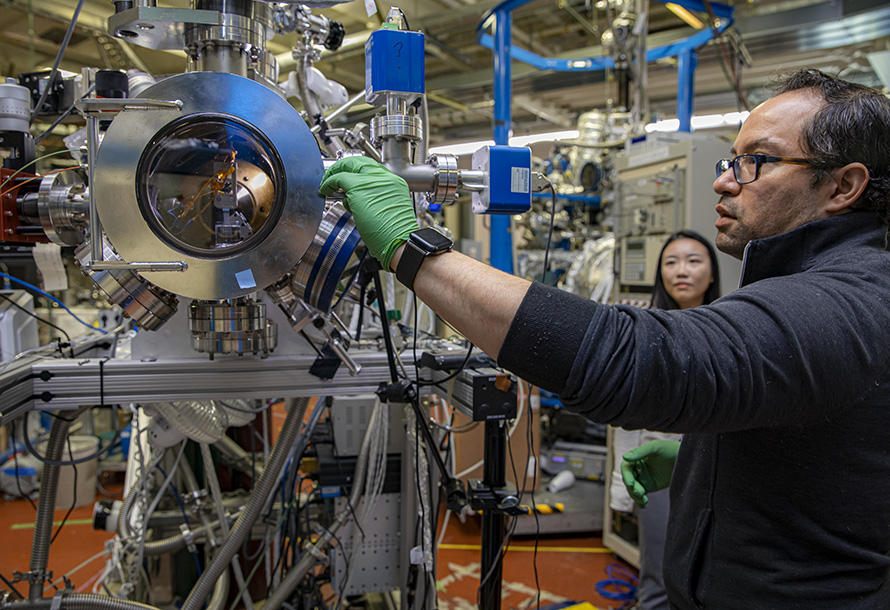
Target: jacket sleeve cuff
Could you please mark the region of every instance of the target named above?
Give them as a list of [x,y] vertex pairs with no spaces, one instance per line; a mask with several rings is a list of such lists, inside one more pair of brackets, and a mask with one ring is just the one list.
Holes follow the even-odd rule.
[[512,322],[498,357],[498,364],[532,384],[548,391],[559,393],[563,390],[574,361],[598,304],[567,292],[535,282],[528,290]]

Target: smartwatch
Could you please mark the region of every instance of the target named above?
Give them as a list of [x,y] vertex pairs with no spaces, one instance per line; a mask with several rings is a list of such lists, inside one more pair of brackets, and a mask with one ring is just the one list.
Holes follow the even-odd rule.
[[415,230],[410,235],[400,259],[396,272],[397,279],[412,292],[415,277],[426,257],[438,255],[451,250],[453,246],[453,241],[432,227]]

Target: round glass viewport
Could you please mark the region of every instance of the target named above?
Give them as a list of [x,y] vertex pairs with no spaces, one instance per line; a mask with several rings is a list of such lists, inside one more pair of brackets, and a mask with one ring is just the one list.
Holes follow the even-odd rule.
[[280,160],[269,143],[251,127],[230,117],[201,115],[188,117],[170,124],[158,133],[142,154],[137,170],[139,205],[143,215],[157,235],[172,246],[188,254],[206,257],[230,256],[262,241],[271,231],[281,212],[284,188]]

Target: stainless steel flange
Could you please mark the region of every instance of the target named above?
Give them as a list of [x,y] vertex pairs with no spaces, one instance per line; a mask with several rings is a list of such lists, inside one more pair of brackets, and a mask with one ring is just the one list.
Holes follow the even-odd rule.
[[95,169],[95,198],[100,219],[110,242],[125,261],[185,261],[189,268],[182,273],[142,272],[153,284],[176,294],[196,299],[217,300],[234,298],[264,289],[294,267],[312,242],[323,216],[324,200],[316,193],[324,170],[316,142],[296,110],[268,88],[242,77],[221,73],[199,72],[173,76],[143,91],[143,97],[183,101],[182,110],[124,111],[113,120],[99,149]]
[[277,345],[277,326],[274,321],[267,320],[265,313],[265,304],[261,302],[245,301],[230,303],[200,302],[195,301],[189,306],[189,325],[192,335],[192,345],[195,350],[209,355],[235,353],[242,355],[246,353],[261,354],[265,358]]
[[[179,300],[172,294],[154,286],[131,270],[83,270],[91,278],[113,302],[122,308],[124,316],[130,318],[143,330],[156,330],[176,313]],[[89,243],[84,243],[75,252],[76,261],[81,265],[90,257]],[[119,256],[114,252],[107,242],[103,242],[105,261],[121,260]]]

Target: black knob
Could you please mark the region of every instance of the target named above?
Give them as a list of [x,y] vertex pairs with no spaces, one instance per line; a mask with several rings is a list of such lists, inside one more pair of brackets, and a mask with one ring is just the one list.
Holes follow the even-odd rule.
[[99,70],[96,74],[95,84],[97,97],[110,98],[128,98],[128,76],[125,71],[115,70]]
[[324,43],[325,48],[332,51],[336,50],[341,46],[345,36],[345,31],[341,23],[332,20],[330,23],[329,33]]

